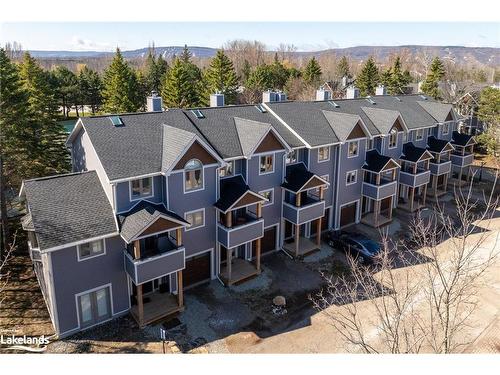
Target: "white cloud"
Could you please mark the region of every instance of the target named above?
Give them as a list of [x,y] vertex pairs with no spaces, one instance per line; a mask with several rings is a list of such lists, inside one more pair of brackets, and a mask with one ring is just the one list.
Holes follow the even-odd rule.
[[111,51],[115,48],[111,44],[107,43],[97,42],[77,36],[73,36],[70,42],[70,44],[73,50],[82,51]]

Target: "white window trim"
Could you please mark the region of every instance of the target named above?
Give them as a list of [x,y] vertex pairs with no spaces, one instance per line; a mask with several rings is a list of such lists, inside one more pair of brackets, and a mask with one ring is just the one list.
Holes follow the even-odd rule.
[[186,194],[197,192],[199,192],[205,190],[205,170],[206,166],[203,165],[202,170],[203,175],[202,179],[203,183],[201,188],[189,190],[186,190],[186,178],[185,174],[186,170],[183,169],[182,171],[183,187],[183,193]]
[[[132,180],[129,181],[129,198],[130,202],[137,201],[147,198],[153,197],[154,195],[154,177],[150,176],[151,177],[145,177]],[[132,192],[132,182],[134,181],[146,179],[146,178],[151,180],[151,194],[149,195],[140,196],[136,198],[133,197]]]
[[[415,132],[415,141],[420,141],[424,139],[424,129],[416,129]],[[422,133],[421,137],[418,136],[420,130]]]
[[[393,149],[397,148],[399,139],[399,132],[396,131],[395,133],[389,134],[388,141],[388,149]],[[395,143],[392,147],[391,144],[391,138],[394,134],[396,136]]]
[[[293,164],[298,162],[298,154],[299,150],[295,149],[289,152],[285,153],[285,164],[290,165],[288,164]],[[288,155],[292,153],[295,153],[295,160],[292,160],[288,161]],[[259,159],[259,164],[260,164],[260,160]],[[259,166],[260,169],[260,165]]]
[[[353,170],[349,171],[346,171],[345,184],[347,186],[353,185],[357,183],[357,180],[358,170]],[[348,176],[353,172],[355,177],[353,182],[348,182]]]
[[198,226],[192,227],[194,226],[186,227],[185,228],[185,232],[203,228],[206,224],[205,215],[205,208],[200,208],[202,209],[199,209],[188,211],[184,213],[184,220],[188,221],[187,220],[187,215],[190,214],[201,211],[203,212],[203,224]]
[[[375,138],[367,138],[366,141],[366,150],[364,151],[370,151],[375,149],[376,148],[375,143]],[[368,147],[368,146],[371,142],[372,147]]]
[[79,303],[78,298],[83,295],[98,291],[105,288],[109,288],[109,293],[111,313],[109,318],[105,320],[84,327],[85,330],[90,328],[104,323],[111,320],[115,315],[114,311],[114,307],[112,287],[112,282],[104,285],[75,294],[75,300],[77,316],[78,326],[78,331],[82,328],[80,313],[80,307]]
[[269,206],[274,204],[274,197],[275,191],[274,193],[274,188],[270,188],[272,189],[267,189],[259,191],[259,194],[262,195],[264,194],[262,193],[269,192],[270,190],[271,194],[271,199],[268,201],[263,203],[263,207]]
[[[360,149],[359,140],[352,140],[347,142],[347,158],[354,158],[359,156],[360,154]],[[357,153],[354,155],[350,155],[349,148],[351,143],[356,143],[357,145]]]
[[[444,124],[443,122],[443,126],[442,133],[444,135],[448,135],[450,131],[450,124],[449,122],[445,122]],[[445,125],[447,130],[445,133],[444,129],[445,131]]]
[[[86,261],[90,259],[106,255],[106,240],[104,239],[100,239],[98,240],[90,241],[77,245],[77,258],[78,262],[81,262]],[[80,249],[83,244],[91,243],[94,242],[98,242],[98,241],[103,243],[103,252],[100,253],[95,255],[90,255],[82,258],[80,255]]]
[[220,175],[220,170],[226,169],[225,168],[225,166],[221,167],[219,170],[219,178],[222,179],[230,177],[234,177],[236,175],[235,170],[235,160],[230,160],[232,161],[228,161],[225,163],[232,165],[232,174],[223,176]]
[[[330,175],[328,174],[324,174],[326,175],[321,175],[320,177],[329,183],[330,183]],[[326,185],[324,188],[325,192],[329,187],[329,185]]]
[[[317,150],[317,161],[318,163],[322,163],[326,162],[330,160],[330,151],[331,151],[329,146],[325,146],[323,147],[319,147]],[[326,149],[328,153],[328,158],[323,160],[320,160],[320,154],[319,150],[323,148]]]
[[[259,175],[265,175],[274,173],[275,169],[275,162],[276,156],[275,158],[275,153],[265,153],[267,154],[262,154],[258,156],[258,167]],[[268,156],[272,156],[272,170],[267,172],[261,172],[260,168],[261,166],[261,159],[262,157],[266,157]]]

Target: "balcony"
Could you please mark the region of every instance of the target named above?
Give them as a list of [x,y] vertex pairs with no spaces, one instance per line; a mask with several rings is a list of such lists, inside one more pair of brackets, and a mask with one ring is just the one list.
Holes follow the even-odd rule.
[[301,225],[324,216],[325,206],[325,201],[316,199],[308,196],[306,199],[304,199],[300,207],[294,205],[283,201],[283,217],[287,220],[296,225]]
[[133,259],[132,255],[126,250],[124,251],[125,263],[125,269],[128,274],[136,285],[158,278],[183,269],[185,268],[185,247],[175,247],[169,240],[166,246],[159,249],[144,249],[141,253],[141,259]]
[[394,181],[382,180],[380,185],[373,184],[368,182],[363,182],[362,189],[362,195],[370,198],[374,200],[381,200],[387,198],[396,194],[397,186],[397,182],[395,179]]
[[264,218],[258,219],[256,217],[246,214],[248,215],[235,216],[232,220],[232,226],[228,227],[218,222],[217,232],[218,230],[218,240],[225,248],[232,248],[257,239],[263,237],[264,233]]
[[445,161],[438,163],[430,162],[429,167],[431,174],[437,176],[450,173],[451,169],[451,160],[447,160],[449,161]]
[[416,174],[411,173],[413,172],[400,171],[399,176],[399,183],[405,185],[412,187],[417,187],[429,183],[430,179],[430,170],[418,169]]
[[474,158],[473,154],[469,153],[465,153],[465,156],[460,153],[452,153],[450,158],[453,165],[462,168],[462,167],[466,167],[472,164]]

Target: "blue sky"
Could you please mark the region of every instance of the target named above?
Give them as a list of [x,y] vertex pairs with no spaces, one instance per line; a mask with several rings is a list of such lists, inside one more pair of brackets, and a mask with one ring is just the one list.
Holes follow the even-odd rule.
[[437,23],[421,22],[394,23],[382,22],[377,23],[361,22],[244,22],[236,23],[220,22],[214,23],[176,22],[134,22],[124,23],[102,22],[81,23],[4,23],[0,25],[0,44],[10,41],[19,41],[25,49],[36,50],[90,50],[107,51],[112,50],[118,46],[124,50],[143,48],[153,41],[156,46],[183,45],[217,47],[232,39],[246,39],[262,41],[271,49],[282,43],[293,44],[300,50],[306,51],[340,47],[341,48],[362,45],[400,45],[411,44],[428,45],[450,45],[500,47],[500,23],[442,22]]

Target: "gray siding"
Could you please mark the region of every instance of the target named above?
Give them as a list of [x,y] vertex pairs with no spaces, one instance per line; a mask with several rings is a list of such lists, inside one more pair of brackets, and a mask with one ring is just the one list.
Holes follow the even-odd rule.
[[55,295],[60,334],[77,329],[79,325],[75,295],[98,287],[107,284],[112,284],[112,311],[116,314],[126,311],[129,307],[128,283],[124,267],[123,255],[124,243],[119,236],[106,239],[106,254],[101,256],[78,262],[76,246],[63,249],[51,253]]
[[[138,200],[130,200],[130,181],[127,181],[116,184],[116,204],[117,212],[126,212],[136,204],[140,201]],[[164,181],[164,176],[154,176],[153,179],[153,196],[144,199],[152,202],[156,203],[160,203],[163,201]]]
[[183,244],[186,249],[186,258],[201,251],[213,248],[215,247],[215,235],[216,231],[215,210],[213,206],[216,201],[216,176],[217,166],[213,166],[204,168],[204,190],[192,192],[184,194],[183,189],[184,172],[177,172],[168,176],[168,208],[183,217],[186,212],[192,211],[205,208],[205,226],[185,231],[183,237]]
[[[328,175],[328,178],[331,185],[334,180],[335,160],[334,147],[329,147],[330,151],[329,150],[330,157],[328,161],[322,162],[318,162],[318,149],[311,149],[310,151],[309,170],[319,176]],[[328,187],[325,192],[324,198],[326,207],[330,206],[332,204],[332,200],[331,187]]]

